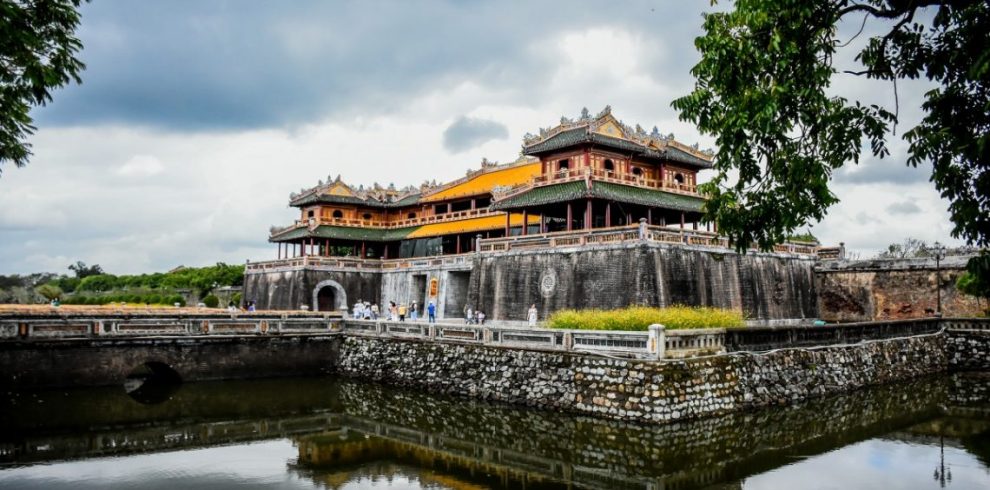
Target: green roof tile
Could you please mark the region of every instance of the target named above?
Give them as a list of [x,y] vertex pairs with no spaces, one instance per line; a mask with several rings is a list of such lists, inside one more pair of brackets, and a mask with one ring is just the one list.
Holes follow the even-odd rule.
[[533,207],[585,198],[596,198],[689,212],[700,212],[705,200],[699,197],[677,194],[664,191],[613,183],[596,181],[592,183],[590,193],[584,180],[565,183],[538,187],[495,202],[491,207],[492,210],[506,210]]
[[584,180],[576,181],[539,187],[499,200],[492,204],[491,209],[496,210],[514,209],[522,207],[535,206],[568,201],[582,198],[587,196],[587,188]]
[[302,238],[326,238],[343,240],[366,241],[376,241],[380,242],[401,240],[420,227],[418,226],[394,229],[366,228],[325,225],[319,225],[312,231],[305,227],[294,229],[282,234],[271,237],[269,242],[280,242],[293,241]]

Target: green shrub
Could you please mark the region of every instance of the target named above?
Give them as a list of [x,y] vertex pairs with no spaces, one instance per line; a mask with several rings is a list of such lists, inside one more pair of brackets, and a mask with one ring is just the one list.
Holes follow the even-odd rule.
[[144,302],[148,304],[160,304],[162,301],[162,296],[161,296],[157,294],[152,294],[144,297]]
[[231,301],[235,306],[239,307],[242,303],[242,297],[243,299],[242,293],[239,292],[232,295]]
[[165,303],[169,305],[173,305],[177,303],[181,306],[185,306],[186,302],[183,296],[178,294],[174,294],[167,297]]
[[651,324],[662,324],[667,329],[732,328],[745,326],[742,312],[738,310],[706,307],[673,306],[664,308],[634,307],[612,310],[589,309],[585,310],[561,310],[551,315],[548,321],[549,328],[568,329],[646,331]]
[[215,308],[219,306],[219,298],[213,294],[209,294],[203,298],[203,302],[207,307],[211,308]]

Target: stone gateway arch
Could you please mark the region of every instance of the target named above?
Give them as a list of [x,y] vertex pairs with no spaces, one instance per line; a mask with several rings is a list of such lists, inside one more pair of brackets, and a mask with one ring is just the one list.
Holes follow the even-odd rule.
[[333,280],[325,280],[318,283],[314,288],[312,294],[312,311],[340,311],[342,308],[346,310],[348,306],[346,292],[341,284]]

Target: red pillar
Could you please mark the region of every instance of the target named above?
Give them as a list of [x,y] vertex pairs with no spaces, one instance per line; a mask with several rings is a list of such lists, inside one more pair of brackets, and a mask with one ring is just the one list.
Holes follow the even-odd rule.
[[652,225],[653,220],[652,219],[652,208],[648,208],[647,213],[647,223],[650,225]]
[[632,215],[631,213],[626,213],[626,220],[625,218],[626,225],[630,225],[633,224]]
[[528,226],[528,210],[524,209],[523,211],[521,235],[525,236],[526,234],[527,236]]
[[680,218],[680,229],[683,230],[685,226],[685,214],[682,212],[681,211]]
[[546,216],[541,214],[540,219],[540,232],[541,234],[546,233]]
[[325,246],[324,255],[326,256],[330,256],[330,243],[329,239],[326,239],[325,242]]
[[460,255],[461,251],[461,237],[460,235],[456,235],[456,249],[455,253]]
[[607,228],[611,226],[611,203],[607,201],[606,205],[605,214],[605,227]]
[[587,198],[586,203],[584,229],[588,230],[592,229],[592,200]]
[[506,214],[505,235],[507,238],[510,234],[511,218],[511,211],[507,211]]
[[367,242],[363,241],[361,243],[361,258],[364,259],[366,258],[366,243]]
[[572,203],[568,201],[567,205],[566,230],[568,231],[572,231],[573,212]]

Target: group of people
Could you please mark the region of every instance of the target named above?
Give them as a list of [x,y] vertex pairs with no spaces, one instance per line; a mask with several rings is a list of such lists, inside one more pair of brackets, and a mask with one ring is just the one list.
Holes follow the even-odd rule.
[[423,312],[429,323],[435,323],[436,319],[436,304],[431,300],[426,307],[425,312],[420,310],[419,306],[416,302],[412,302],[408,307],[405,303],[397,304],[391,300],[383,312],[378,304],[359,300],[353,305],[352,312],[353,319],[376,320],[383,318],[388,321],[405,321],[407,317],[413,321],[418,320]]
[[[418,321],[423,314],[429,323],[436,323],[437,307],[433,300],[429,301],[425,309],[421,310],[416,301],[407,306],[405,303],[399,304],[391,300],[383,310],[377,303],[358,300],[353,306],[351,312],[354,319],[377,320],[381,318],[387,321],[404,321],[408,318],[412,321]],[[465,323],[470,324],[485,325],[486,315],[481,309],[476,310],[466,304],[463,308]],[[534,303],[527,312],[527,319],[530,326],[536,326],[538,318],[538,311]]]
[[464,309],[465,321],[466,324],[474,324],[483,325],[485,321],[486,317],[485,313],[479,309],[475,311],[469,305],[465,305]]

